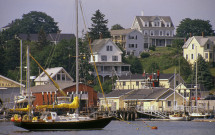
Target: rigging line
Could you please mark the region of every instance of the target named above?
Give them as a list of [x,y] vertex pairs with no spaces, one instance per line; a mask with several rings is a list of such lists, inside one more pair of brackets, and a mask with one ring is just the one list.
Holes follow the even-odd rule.
[[47,67],[49,67],[51,63],[53,56],[55,52],[55,50],[57,46],[58,45],[54,45],[54,49],[50,58],[50,59],[49,63]]
[[[109,112],[110,112],[110,108],[108,107],[108,103],[104,93],[104,91],[99,77],[97,68],[95,63],[95,59],[93,54],[91,45],[91,41],[89,37],[89,35],[87,31],[87,28],[83,13],[82,5],[80,3],[80,7],[83,19],[84,25],[85,30],[86,28],[86,32],[87,38],[89,42],[90,51],[90,55],[92,56],[95,69],[99,83],[100,86],[102,91],[103,96],[105,100],[105,102]],[[122,119],[120,119],[116,117],[115,118],[119,120],[127,123],[128,124],[136,125],[138,124],[133,124]],[[151,128],[154,126],[151,126],[146,123],[144,122],[146,121],[142,121],[148,126],[145,127],[151,127]]]

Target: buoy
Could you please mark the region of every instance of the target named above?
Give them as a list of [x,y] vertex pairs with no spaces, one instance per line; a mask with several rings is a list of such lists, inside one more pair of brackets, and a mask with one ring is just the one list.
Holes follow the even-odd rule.
[[14,122],[15,121],[13,116],[12,118],[11,116],[11,121]]
[[159,129],[155,126],[152,126],[151,129]]

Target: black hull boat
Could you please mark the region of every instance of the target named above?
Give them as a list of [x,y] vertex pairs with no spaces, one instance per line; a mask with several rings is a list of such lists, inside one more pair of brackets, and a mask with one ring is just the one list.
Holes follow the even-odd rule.
[[61,130],[70,130],[87,129],[101,129],[108,125],[111,121],[114,118],[110,117],[106,117],[108,118],[101,118],[89,120],[77,121],[60,121],[44,122],[45,121],[39,122],[33,122],[31,121],[27,122],[20,121],[22,122],[14,122],[14,124],[15,126],[23,128],[30,131],[49,131],[56,130],[54,131]]

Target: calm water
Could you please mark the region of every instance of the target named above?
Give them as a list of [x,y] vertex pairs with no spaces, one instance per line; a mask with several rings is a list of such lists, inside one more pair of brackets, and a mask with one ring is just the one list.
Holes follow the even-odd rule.
[[[215,122],[190,122],[192,121],[184,122],[180,122],[174,121],[176,122],[170,121],[172,122],[164,121],[147,121],[144,123],[143,121],[139,121],[131,122],[131,124],[128,124],[124,122],[116,121],[112,121],[110,124],[103,129],[99,130],[85,130],[65,131],[48,131],[38,132],[40,131],[34,132],[30,132],[20,128],[13,126],[13,123],[9,122],[0,122],[0,135],[20,135],[18,134],[27,135],[62,135],[60,134],[67,135],[215,135]],[[148,127],[147,128],[145,123],[146,123],[151,126],[156,126],[159,128],[156,130],[152,130],[152,129]]]

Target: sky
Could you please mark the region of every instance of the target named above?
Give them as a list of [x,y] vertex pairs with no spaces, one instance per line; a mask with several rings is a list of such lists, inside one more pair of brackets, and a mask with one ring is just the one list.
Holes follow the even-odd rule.
[[[108,28],[116,24],[120,24],[123,28],[130,28],[134,20],[135,16],[140,16],[142,11],[145,16],[170,16],[176,29],[182,20],[186,18],[196,19],[209,20],[215,31],[215,10],[214,6],[215,4],[215,0],[79,0],[83,8],[84,15],[88,29],[91,27],[91,18],[95,12],[98,8],[101,12],[101,13],[105,15],[105,19],[108,19]],[[27,14],[31,11],[37,11],[44,12],[53,18],[55,22],[57,22],[62,34],[63,33],[75,33],[75,0],[0,0],[0,29],[13,21],[11,20],[21,19],[23,14]],[[79,32],[81,32],[84,28],[82,16],[79,10]]]

